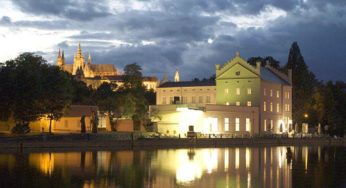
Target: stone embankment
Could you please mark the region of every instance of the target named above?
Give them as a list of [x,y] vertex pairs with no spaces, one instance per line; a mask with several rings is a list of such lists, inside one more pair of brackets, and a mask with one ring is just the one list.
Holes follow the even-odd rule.
[[328,137],[312,138],[196,138],[192,139],[184,138],[146,138],[142,134],[122,133],[105,133],[103,134],[68,134],[46,135],[37,135],[17,137],[0,137],[0,152],[27,151],[67,151],[90,150],[107,150],[130,149],[147,149],[170,148],[189,148],[193,147],[200,148],[229,147],[243,147],[286,146],[297,146],[304,145],[308,146],[321,145],[346,146],[346,139],[342,138],[337,138],[337,139]]

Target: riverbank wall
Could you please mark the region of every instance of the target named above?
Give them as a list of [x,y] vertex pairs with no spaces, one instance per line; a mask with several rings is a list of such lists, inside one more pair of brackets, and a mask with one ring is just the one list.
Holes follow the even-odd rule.
[[342,138],[321,137],[315,138],[232,138],[195,138],[191,139],[187,138],[146,138],[137,135],[125,133],[118,134],[86,134],[46,135],[25,136],[19,137],[0,137],[0,152],[29,150],[32,151],[68,151],[91,150],[110,150],[155,149],[178,148],[210,148],[233,147],[257,147],[280,146],[308,146],[321,145],[346,146],[346,139]]

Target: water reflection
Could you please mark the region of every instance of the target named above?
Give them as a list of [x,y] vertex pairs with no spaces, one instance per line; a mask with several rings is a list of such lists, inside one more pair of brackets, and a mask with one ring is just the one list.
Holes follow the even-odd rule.
[[345,148],[325,147],[307,147],[255,147],[192,149],[171,149],[147,151],[101,151],[87,152],[49,153],[11,154],[0,154],[0,187],[46,187],[52,185],[56,187],[81,187],[85,188],[104,187],[224,187],[298,187],[304,186],[311,187],[344,187],[346,180],[342,169],[346,169]]

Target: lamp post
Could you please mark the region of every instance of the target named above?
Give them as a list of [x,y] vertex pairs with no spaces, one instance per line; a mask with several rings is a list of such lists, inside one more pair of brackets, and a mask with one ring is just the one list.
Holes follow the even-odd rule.
[[[304,115],[305,120],[305,124],[306,128],[307,130],[308,128],[308,123],[307,125],[308,121],[308,114],[306,112]],[[308,132],[306,129],[306,133]]]

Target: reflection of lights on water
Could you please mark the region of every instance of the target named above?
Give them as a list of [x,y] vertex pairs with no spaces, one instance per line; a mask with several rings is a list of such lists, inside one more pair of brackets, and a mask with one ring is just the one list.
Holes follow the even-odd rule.
[[235,165],[236,169],[239,169],[239,148],[236,148],[235,151]]
[[229,150],[227,149],[225,149],[225,152],[224,165],[225,172],[228,171],[229,165]]
[[246,168],[248,169],[250,166],[250,162],[251,158],[250,153],[250,149],[248,148],[246,148]]
[[187,163],[179,166],[176,172],[176,178],[179,184],[180,183],[185,183],[190,182],[201,177],[202,173],[202,170],[199,165],[194,162],[189,162]]
[[251,186],[251,174],[252,173],[248,172],[247,180],[247,184],[248,186],[246,187],[250,188]]
[[210,151],[206,153],[204,153],[204,159],[206,160],[204,160],[207,170],[208,173],[211,173],[213,169],[215,169],[217,166],[217,157],[218,155],[217,150],[212,150],[214,151]]
[[48,153],[40,153],[38,154],[30,154],[29,158],[30,164],[37,166],[43,173],[48,175],[52,175],[54,168],[54,154]]

